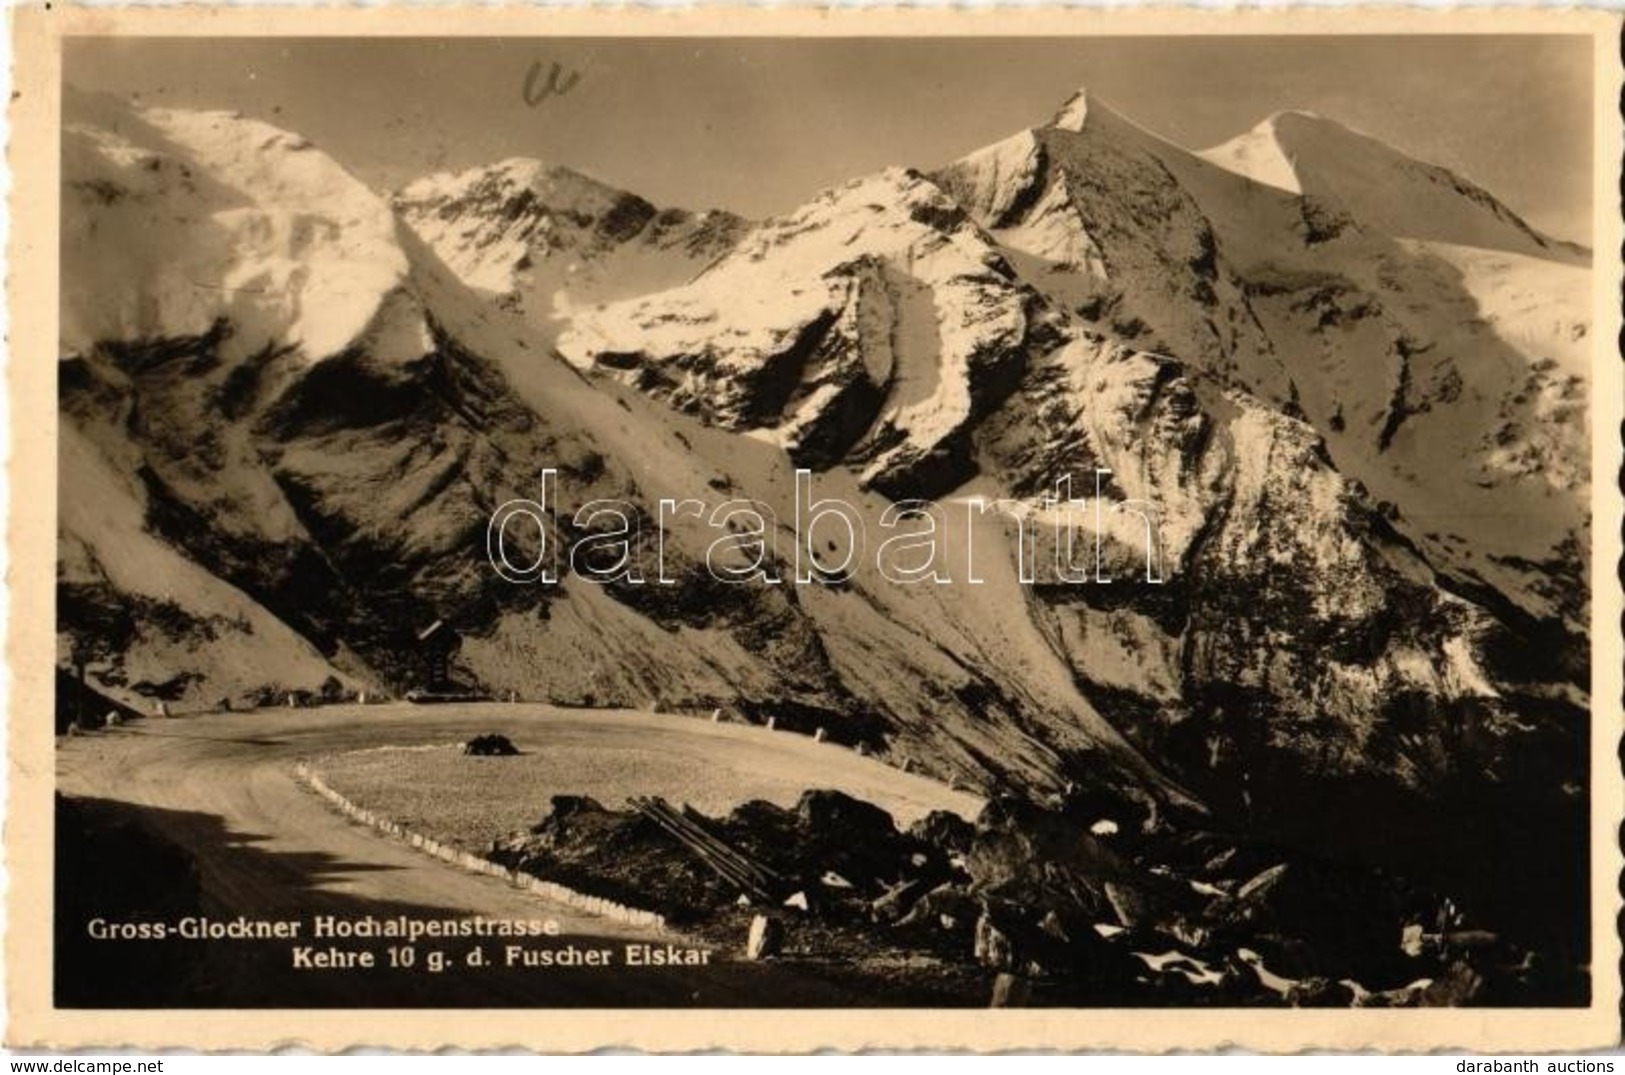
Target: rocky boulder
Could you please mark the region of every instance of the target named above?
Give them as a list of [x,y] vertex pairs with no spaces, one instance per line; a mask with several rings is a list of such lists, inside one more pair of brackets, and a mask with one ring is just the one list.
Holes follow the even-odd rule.
[[1109,880],[1130,888],[1136,883],[1129,866],[1084,828],[1063,815],[1011,797],[991,800],[977,819],[974,838],[964,860],[974,891],[979,896],[1017,900],[1033,907],[1069,915],[1086,915],[1109,921],[1116,917],[1105,886]]
[[1407,927],[1436,915],[1437,909],[1428,897],[1380,873],[1307,860],[1272,865],[1240,883],[1233,897],[1217,897],[1209,907],[1207,918],[1219,936],[1247,936],[1285,974],[1295,977],[1352,977],[1360,981],[1399,982],[1418,976],[1421,965],[1402,949]]
[[975,827],[958,815],[947,811],[933,810],[913,823],[908,830],[908,835],[920,843],[936,849],[946,855],[961,855],[969,850],[976,834]]
[[981,906],[963,885],[943,883],[922,895],[896,924],[901,928],[918,930],[928,934],[937,933],[962,936],[970,932],[980,917]]
[[914,842],[899,832],[890,814],[878,807],[838,791],[825,789],[805,791],[795,808],[800,830],[799,854],[815,879],[832,872],[866,894],[882,892],[913,870]]
[[472,756],[517,756],[521,751],[505,736],[493,733],[476,736],[463,744],[462,754]]

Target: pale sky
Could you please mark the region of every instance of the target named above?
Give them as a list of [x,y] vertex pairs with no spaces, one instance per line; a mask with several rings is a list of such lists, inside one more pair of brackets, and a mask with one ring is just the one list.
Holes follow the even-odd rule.
[[[236,109],[302,133],[373,185],[386,189],[439,169],[526,155],[570,166],[662,205],[728,208],[754,217],[789,210],[825,186],[893,164],[929,169],[1044,120],[1080,85],[1138,123],[1188,148],[1203,149],[1250,128],[1273,111],[1296,108],[1319,112],[1475,180],[1545,231],[1584,241],[1590,232],[1592,79],[1590,39],[1558,36],[1192,37],[1123,38],[869,39],[70,39],[64,74],[70,84],[159,104]],[[521,98],[525,76],[534,61],[581,73],[573,90],[533,108]]]

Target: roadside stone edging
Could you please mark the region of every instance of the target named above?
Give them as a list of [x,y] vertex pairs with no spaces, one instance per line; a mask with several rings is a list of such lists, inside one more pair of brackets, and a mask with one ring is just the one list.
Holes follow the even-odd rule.
[[546,881],[412,831],[389,819],[359,806],[331,787],[303,760],[294,765],[295,774],[307,787],[326,800],[340,813],[414,849],[470,872],[498,878],[521,890],[593,915],[660,932],[668,932],[664,916],[650,911],[632,908],[604,898],[587,895],[553,882]]

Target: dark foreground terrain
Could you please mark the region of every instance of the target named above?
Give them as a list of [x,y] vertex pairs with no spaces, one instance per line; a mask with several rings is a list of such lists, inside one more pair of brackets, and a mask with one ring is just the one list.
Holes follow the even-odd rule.
[[639,809],[611,810],[589,799],[560,796],[538,826],[494,843],[491,856],[509,866],[666,915],[669,921],[704,937],[739,938],[759,914],[769,918],[784,961],[846,970],[855,980],[899,981],[925,970],[937,984],[986,995],[1000,975],[999,995],[1014,1002],[1086,1006],[1225,1005],[1359,1006],[1552,1005],[1585,1003],[1589,984],[1582,970],[1537,919],[1507,930],[1493,902],[1453,898],[1381,869],[1318,857],[1231,834],[1169,824],[1126,803],[1084,799],[1042,807],[1012,797],[992,801],[974,823],[937,811],[901,831],[884,811],[837,791],[815,791],[790,811],[764,802],[749,803],[718,819],[643,801]]
[[[1525,829],[1489,829],[1458,817],[1462,852],[1432,869],[1402,867],[1405,829],[1366,808],[1364,831],[1322,849],[1226,830],[1209,819],[1085,788],[1042,804],[1004,797],[958,816],[964,797],[808,737],[658,715],[489,706],[426,713],[406,707],[276,711],[145,721],[61,741],[57,825],[56,998],[64,1006],[205,1007],[702,1007],[983,1006],[999,980],[1010,1001],[1062,1006],[1313,1005],[1566,1005],[1586,1002],[1584,870],[1540,869],[1540,863],[1584,862],[1572,845],[1582,828],[1533,815]],[[758,775],[780,768],[843,786],[702,814],[647,799],[600,803],[576,794],[538,803],[530,831],[492,831],[491,858],[578,891],[664,914],[674,933],[660,934],[550,903],[493,878],[468,874],[346,820],[294,779],[292,762],[376,744],[437,742],[486,735],[595,749],[606,765],[649,748],[706,750]],[[92,941],[89,920],[168,921],[199,914],[217,918],[556,919],[561,933],[538,947],[680,943],[712,954],[705,966],[466,970],[475,941],[444,943],[448,970],[299,971],[285,942]],[[754,872],[729,879],[694,851],[695,834]],[[768,959],[746,960],[747,936],[758,915],[774,921]],[[384,962],[391,939],[348,943]],[[1524,887],[1499,884],[1519,861],[1530,865]],[[1385,863],[1365,855],[1385,834],[1394,853]],[[487,756],[491,779],[523,758]]]

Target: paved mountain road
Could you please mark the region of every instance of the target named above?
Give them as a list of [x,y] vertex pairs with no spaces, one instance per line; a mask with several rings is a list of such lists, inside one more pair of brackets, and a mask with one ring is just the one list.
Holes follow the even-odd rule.
[[[673,940],[551,902],[423,855],[344,818],[298,782],[292,770],[297,760],[373,746],[435,744],[495,731],[519,741],[589,746],[598,758],[613,759],[618,752],[670,752],[708,766],[708,779],[724,782],[747,773],[753,786],[781,781],[788,797],[807,787],[834,787],[876,802],[904,820],[934,808],[973,813],[976,799],[806,736],[694,719],[624,711],[586,711],[522,704],[431,707],[400,705],[263,711],[151,720],[60,742],[57,779],[61,793],[111,804],[193,857],[206,913],[223,918],[310,919],[316,915],[430,918],[554,919],[563,936],[528,946],[612,948],[617,965],[626,942]],[[719,952],[706,967],[575,969],[398,970],[316,971],[293,969],[289,941],[199,943],[199,1006],[235,1004],[490,1006],[810,1006],[864,1003],[849,987],[779,965],[740,963]],[[496,955],[510,940],[440,942],[459,961],[479,942]],[[381,962],[389,943],[372,945]]]

